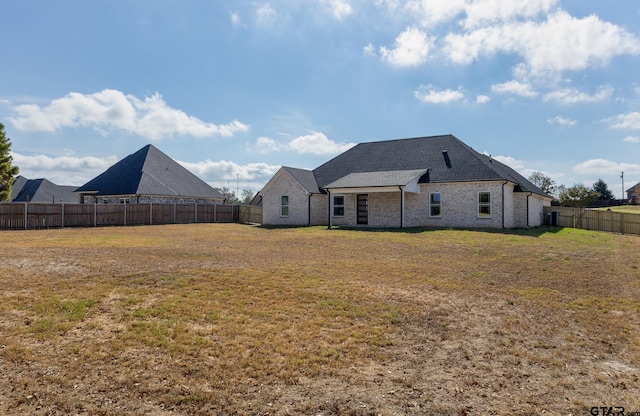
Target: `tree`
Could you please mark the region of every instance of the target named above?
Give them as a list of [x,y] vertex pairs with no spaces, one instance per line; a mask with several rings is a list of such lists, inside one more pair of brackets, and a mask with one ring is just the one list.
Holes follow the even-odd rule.
[[528,178],[530,182],[531,182],[539,188],[544,192],[549,195],[555,195],[557,188],[555,181],[548,176],[539,171],[535,171]]
[[239,204],[240,201],[239,201],[234,192],[227,187],[223,187],[221,188],[216,188],[219,192],[223,194],[225,198],[225,204]]
[[6,201],[10,199],[11,195],[12,185],[15,177],[19,172],[19,168],[12,164],[13,160],[10,154],[11,146],[10,139],[6,135],[4,129],[4,125],[0,122],[0,201]]
[[593,186],[593,190],[598,193],[599,197],[598,199],[605,200],[615,199],[614,198],[614,196],[611,190],[609,190],[607,184],[600,178],[595,182]]
[[559,194],[559,200],[562,206],[577,207],[582,207],[591,205],[598,199],[599,195],[595,190],[587,188],[587,187],[581,184],[577,184],[569,188],[567,188]]
[[246,189],[243,189],[242,192],[242,197],[241,202],[244,204],[250,204],[252,201],[254,197],[254,193],[250,190]]

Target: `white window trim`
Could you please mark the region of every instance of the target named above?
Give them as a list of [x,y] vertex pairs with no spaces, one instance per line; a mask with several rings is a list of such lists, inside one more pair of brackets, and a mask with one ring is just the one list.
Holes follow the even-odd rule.
[[[492,216],[492,195],[490,191],[479,191],[477,195],[477,217],[480,219],[490,219]],[[481,203],[480,200],[480,194],[488,194],[489,196],[489,202],[487,203]],[[479,209],[483,206],[487,206],[489,209],[489,214],[481,214]]]
[[[430,192],[429,195],[429,207],[429,211],[428,213],[430,218],[442,218],[442,193],[440,192]],[[440,202],[437,204],[432,204],[432,195],[435,194],[439,194],[440,196]],[[438,215],[432,215],[432,206],[439,206],[440,208],[440,214]]]
[[[345,216],[346,206],[346,196],[341,194],[331,195],[332,201],[332,216],[336,218],[342,218]],[[336,215],[335,212],[335,208],[338,207],[342,207],[343,211],[343,215]],[[338,197],[342,197],[344,203],[340,205],[340,204],[336,205],[335,202],[335,198]]]
[[[283,195],[281,196],[280,197],[280,207],[279,214],[281,215],[279,216],[284,218],[289,217],[289,206],[290,208],[289,200],[289,196],[287,195]],[[284,204],[283,203],[283,197],[286,197],[287,201],[286,205]],[[283,214],[283,208],[286,207],[287,214]]]

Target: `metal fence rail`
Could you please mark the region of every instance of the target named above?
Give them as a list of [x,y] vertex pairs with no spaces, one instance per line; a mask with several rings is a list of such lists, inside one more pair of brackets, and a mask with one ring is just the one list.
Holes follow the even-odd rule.
[[148,225],[202,223],[261,223],[262,217],[262,210],[260,206],[237,205],[162,204],[59,204],[37,203],[1,203],[0,208],[0,230],[18,230],[77,227]]
[[555,207],[545,207],[545,224],[584,229],[619,233],[624,234],[633,234],[640,235],[640,214],[618,212],[612,211],[564,207]]

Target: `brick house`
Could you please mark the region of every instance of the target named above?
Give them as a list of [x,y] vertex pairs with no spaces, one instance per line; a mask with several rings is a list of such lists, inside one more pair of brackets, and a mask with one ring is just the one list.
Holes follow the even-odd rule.
[[627,200],[633,204],[635,204],[640,203],[640,182],[638,183],[632,187],[626,190],[627,198]]
[[261,191],[263,212],[263,225],[316,225],[389,228],[402,227],[509,228],[538,226],[543,224],[543,207],[550,205],[552,198],[511,168],[485,155],[479,153],[452,135],[436,136],[361,143],[313,170],[282,167]]
[[80,203],[174,203],[219,204],[224,203],[224,195],[190,172],[181,165],[152,145],[148,145],[119,161],[101,174],[74,191],[80,196]]

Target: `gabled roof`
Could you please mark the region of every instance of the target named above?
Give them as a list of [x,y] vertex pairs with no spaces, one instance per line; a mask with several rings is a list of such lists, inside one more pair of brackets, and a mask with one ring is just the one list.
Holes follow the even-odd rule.
[[58,203],[62,202],[69,203],[79,203],[78,195],[74,193],[76,186],[64,186],[58,185],[46,179],[28,179],[20,175],[14,181],[12,185],[11,202]]
[[119,161],[95,178],[75,190],[74,192],[92,194],[97,196],[116,195],[139,195],[176,196],[196,198],[225,198],[222,194],[152,145],[148,145]]
[[348,150],[317,168],[313,172],[319,188],[323,188],[350,174],[370,172],[387,172],[407,170],[428,170],[420,182],[427,183],[461,182],[476,181],[508,180],[516,184],[516,190],[534,193],[549,197],[544,192],[512,169],[488,156],[479,153],[452,135],[435,136],[361,143]]
[[363,172],[351,173],[327,185],[326,188],[350,188],[373,187],[387,187],[404,186],[420,177],[426,172],[423,168],[418,170],[385,171],[381,172]]
[[632,192],[637,190],[640,189],[640,182],[638,183],[625,191],[626,192]]
[[310,193],[316,193],[320,192],[316,179],[313,172],[314,171],[289,167],[283,167],[283,169],[287,171],[304,189]]

